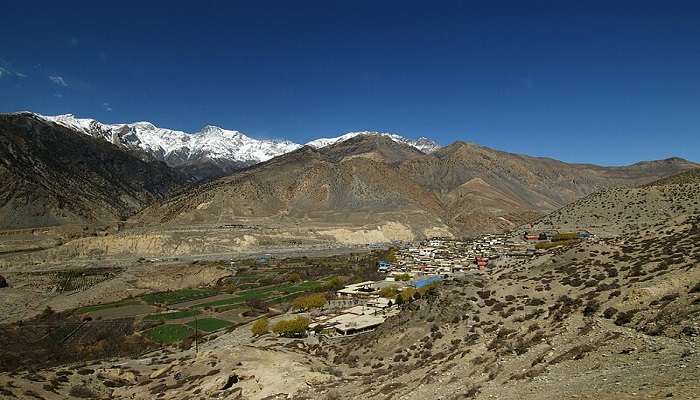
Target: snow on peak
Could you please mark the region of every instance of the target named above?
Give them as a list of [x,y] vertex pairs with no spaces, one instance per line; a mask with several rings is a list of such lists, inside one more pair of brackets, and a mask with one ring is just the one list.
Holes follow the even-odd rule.
[[207,125],[197,132],[191,133],[157,127],[153,124],[145,121],[122,124],[104,124],[91,119],[80,119],[70,114],[54,116],[38,116],[42,118],[92,136],[102,138],[118,145],[140,148],[160,160],[175,166],[194,160],[205,159],[221,159],[251,163],[261,162],[282,154],[295,150],[301,146],[290,141],[260,140],[252,138],[238,131],[225,129],[211,125]]
[[[116,145],[143,150],[157,159],[174,166],[204,159],[243,162],[250,164],[261,162],[297,149],[302,145],[286,140],[255,139],[235,130],[228,130],[212,125],[207,125],[197,132],[191,133],[163,128],[146,121],[116,124],[105,124],[93,119],[78,118],[71,114],[52,116],[44,116],[32,113],[38,117],[58,124],[88,135],[106,140]],[[346,140],[359,135],[379,135],[388,137],[397,142],[407,144],[427,153],[441,147],[435,142],[426,138],[416,140],[408,139],[393,133],[366,131],[350,132],[334,138],[320,138],[306,144],[316,148],[323,147]]]
[[324,147],[347,140],[359,135],[375,135],[387,137],[396,142],[406,144],[426,153],[433,151],[441,147],[439,144],[432,140],[422,137],[417,140],[408,139],[397,134],[385,132],[369,131],[359,131],[355,132],[350,132],[334,138],[321,138],[308,142],[307,145],[316,148],[320,148]]

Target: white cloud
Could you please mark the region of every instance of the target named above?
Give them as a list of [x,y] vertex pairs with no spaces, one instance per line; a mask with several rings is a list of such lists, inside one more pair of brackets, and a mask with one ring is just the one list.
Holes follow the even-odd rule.
[[0,78],[7,77],[11,77],[26,78],[27,76],[25,74],[9,70],[9,69],[2,67],[0,67]]
[[106,102],[104,104],[103,102],[103,107],[105,111],[110,112],[113,110],[110,104]]
[[69,86],[62,76],[48,76],[49,80],[50,80],[54,83],[60,86],[67,87]]

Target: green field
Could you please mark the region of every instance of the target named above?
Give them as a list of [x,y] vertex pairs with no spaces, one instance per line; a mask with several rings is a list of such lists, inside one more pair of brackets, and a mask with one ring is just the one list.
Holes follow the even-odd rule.
[[222,306],[231,306],[244,304],[250,300],[265,300],[272,297],[277,297],[275,294],[287,295],[304,292],[311,292],[316,291],[322,287],[324,281],[308,281],[297,283],[287,283],[242,291],[227,299],[223,299],[207,303],[195,305],[194,308],[212,308],[216,309]]
[[204,289],[195,288],[191,289],[183,289],[175,291],[162,292],[144,295],[142,297],[145,302],[149,304],[173,304],[205,298],[218,294],[217,291],[210,289]]
[[184,339],[194,332],[194,330],[188,326],[179,324],[165,324],[149,329],[143,333],[150,339],[156,342],[167,344],[180,341]]
[[[197,329],[202,331],[209,332],[213,332],[233,325],[231,322],[219,319],[213,318],[204,318],[196,320]],[[195,327],[195,321],[187,322],[187,325],[193,328]]]
[[219,312],[224,312],[229,311],[235,309],[240,309],[244,308],[242,303],[237,303],[235,304],[231,304],[218,306],[212,307],[213,311],[218,313]]
[[186,311],[179,311],[166,313],[154,314],[147,315],[144,319],[147,320],[168,320],[184,318],[191,317],[200,313],[200,311],[196,310],[188,310]]
[[135,299],[127,299],[129,300],[124,300],[116,302],[95,305],[83,307],[78,309],[78,313],[87,313],[101,310],[121,307],[125,306],[143,304],[139,300]]

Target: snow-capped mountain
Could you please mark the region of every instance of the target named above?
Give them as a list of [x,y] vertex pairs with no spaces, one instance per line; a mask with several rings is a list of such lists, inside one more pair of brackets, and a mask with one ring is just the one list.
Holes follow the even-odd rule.
[[94,120],[77,118],[71,114],[55,116],[41,116],[46,119],[90,135],[100,137],[113,143],[141,148],[159,159],[175,166],[185,162],[200,160],[204,158],[212,160],[223,159],[244,162],[257,163],[294,150],[302,146],[286,140],[261,140],[249,137],[238,131],[227,130],[214,126],[206,126],[196,133],[189,133],[157,127],[149,122],[140,122],[121,124],[104,124]]
[[197,132],[190,133],[158,127],[149,122],[139,122],[120,124],[105,124],[92,119],[77,118],[70,114],[54,116],[37,116],[94,137],[102,138],[116,145],[144,152],[148,155],[173,167],[185,170],[200,179],[225,175],[237,169],[264,161],[299,148],[301,145],[285,140],[263,140],[252,138],[238,131],[227,130],[216,126],[206,126]]
[[387,137],[397,142],[409,145],[425,153],[428,153],[440,148],[440,145],[434,141],[428,138],[422,137],[417,140],[408,139],[396,134],[384,132],[368,131],[360,131],[356,132],[350,132],[334,138],[320,138],[309,142],[306,144],[315,148],[320,148],[340,142],[344,141],[359,135],[378,135]]
[[[31,113],[36,116],[88,135],[106,140],[118,146],[122,146],[162,161],[173,167],[185,170],[196,177],[203,179],[227,174],[239,168],[259,163],[300,148],[302,145],[286,140],[264,140],[252,138],[239,131],[229,130],[214,126],[206,126],[197,132],[191,133],[158,127],[149,122],[140,122],[117,124],[106,124],[92,119],[78,118],[70,114],[54,116],[45,116]],[[380,132],[361,131],[363,132],[351,132],[335,138],[323,138],[311,141],[307,145],[317,148],[323,147],[349,139],[358,135],[380,135],[388,137],[395,141],[412,146],[423,152],[428,153],[440,147],[436,142],[426,138],[415,140],[408,139],[396,134]]]

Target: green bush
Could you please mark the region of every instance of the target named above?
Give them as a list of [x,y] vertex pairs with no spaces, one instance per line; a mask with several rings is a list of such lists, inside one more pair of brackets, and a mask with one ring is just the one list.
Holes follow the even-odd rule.
[[266,316],[257,320],[252,324],[251,329],[252,333],[256,336],[262,335],[269,332],[269,321]]
[[559,241],[564,241],[580,239],[578,233],[573,232],[569,232],[567,233],[559,233],[555,235],[554,236],[551,240],[552,242]]
[[285,337],[297,337],[304,336],[309,325],[309,319],[302,316],[295,317],[297,318],[286,320],[282,320],[276,323],[273,328],[273,332]]
[[320,294],[311,294],[295,298],[292,304],[293,308],[300,310],[306,310],[323,307],[327,301],[324,295],[319,293]]

